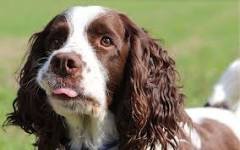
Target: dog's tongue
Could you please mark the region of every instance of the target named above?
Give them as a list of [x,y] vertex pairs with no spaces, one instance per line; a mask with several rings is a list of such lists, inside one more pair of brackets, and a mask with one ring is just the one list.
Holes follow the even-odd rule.
[[53,94],[58,95],[65,95],[72,98],[76,97],[78,95],[77,92],[71,89],[67,88],[57,88],[59,89],[54,89],[53,92]]

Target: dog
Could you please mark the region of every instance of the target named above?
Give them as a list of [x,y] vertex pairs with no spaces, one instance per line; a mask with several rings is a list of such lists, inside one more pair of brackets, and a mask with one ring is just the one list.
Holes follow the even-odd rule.
[[175,62],[168,54],[166,50],[146,32],[124,14],[120,12],[99,6],[75,6],[59,14],[50,21],[42,31],[34,34],[31,39],[31,44],[27,59],[21,71],[18,92],[13,104],[14,111],[8,115],[6,124],[20,126],[25,132],[36,135],[35,146],[40,150],[53,149],[92,150],[127,149],[131,150],[160,149],[179,149],[190,150],[194,149],[215,150],[239,150],[240,128],[238,118],[231,112],[219,109],[207,108],[184,109],[184,95],[177,83],[178,79]]

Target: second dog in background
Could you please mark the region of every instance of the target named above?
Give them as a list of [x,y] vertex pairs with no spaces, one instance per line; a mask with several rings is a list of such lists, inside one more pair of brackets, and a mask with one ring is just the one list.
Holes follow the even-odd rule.
[[232,110],[237,113],[239,117],[240,115],[240,58],[239,58],[233,62],[226,70],[223,74],[220,79],[215,85],[213,91],[213,92],[209,98],[207,103],[206,106],[220,107]]

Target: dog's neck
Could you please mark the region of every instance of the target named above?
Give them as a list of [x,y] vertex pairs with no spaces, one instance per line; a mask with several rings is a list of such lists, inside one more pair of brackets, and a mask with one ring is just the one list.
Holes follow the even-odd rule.
[[84,148],[86,148],[94,150],[100,149],[105,145],[117,140],[118,140],[118,134],[115,123],[114,119],[114,115],[110,112],[108,111],[102,119],[98,118],[95,118],[87,115],[75,116],[70,116],[66,117],[67,123],[69,127],[70,145],[71,150],[78,150]]

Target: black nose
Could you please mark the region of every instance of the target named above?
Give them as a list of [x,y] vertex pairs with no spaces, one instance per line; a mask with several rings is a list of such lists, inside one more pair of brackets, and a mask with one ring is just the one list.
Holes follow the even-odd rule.
[[80,72],[81,72],[82,65],[83,63],[81,59],[80,55],[78,55],[74,53],[59,53],[54,56],[53,57],[50,63],[52,71],[56,74],[62,77],[65,77],[69,75],[74,75]]

